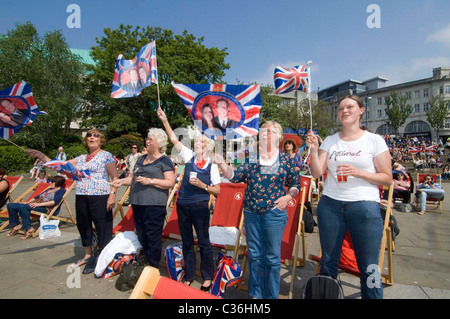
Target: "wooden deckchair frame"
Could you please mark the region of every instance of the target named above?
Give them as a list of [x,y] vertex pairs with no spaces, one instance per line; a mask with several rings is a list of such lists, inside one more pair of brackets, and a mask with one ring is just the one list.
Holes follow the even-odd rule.
[[[389,186],[384,186],[382,187],[384,191],[388,190],[388,197],[387,201],[385,217],[383,223],[383,231],[381,243],[380,248],[379,261],[378,263],[382,282],[387,285],[394,285],[393,274],[392,253],[393,249],[392,230],[390,219],[391,214],[392,216],[393,202],[393,195],[394,183]],[[318,256],[310,254],[309,258],[317,263],[316,265],[315,274],[319,273],[320,269],[321,249]],[[343,271],[356,276],[360,276],[359,270],[350,268],[339,264],[339,269]],[[387,253],[387,272],[383,272],[385,253]]]

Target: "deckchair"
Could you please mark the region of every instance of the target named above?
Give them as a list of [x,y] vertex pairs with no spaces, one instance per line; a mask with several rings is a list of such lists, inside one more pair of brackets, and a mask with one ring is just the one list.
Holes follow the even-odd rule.
[[226,250],[230,250],[234,249],[234,254],[233,258],[236,259],[238,251],[241,236],[243,221],[243,202],[246,184],[242,183],[220,183],[220,193],[217,197],[209,231],[210,235],[211,245],[215,247],[222,248]]
[[[48,183],[42,183],[36,182],[29,188],[15,199],[15,200],[10,202],[16,203],[25,202],[24,198],[31,192],[33,193],[28,197],[27,201],[34,197],[38,195],[50,186],[50,184]],[[6,206],[0,213],[0,217],[3,219],[7,219],[0,227],[0,231],[7,227],[9,224],[9,214]]]
[[147,266],[142,272],[129,298],[132,299],[148,299],[152,296],[152,299],[221,299],[218,297],[194,288],[169,278],[160,276],[159,270],[153,267]]
[[123,206],[123,205],[125,201],[129,195],[131,187],[129,185],[122,197],[116,204],[116,206],[113,213],[113,221],[119,211],[121,216],[121,220],[113,229],[113,235],[115,235],[121,232],[130,231],[134,231],[135,229],[132,206],[130,205],[126,213],[124,213]]
[[[67,201],[67,197],[75,186],[76,182],[72,180],[66,179],[64,186],[64,188],[66,191],[61,201],[51,209],[47,209],[47,213],[43,213],[35,211],[31,211],[30,217],[38,218],[43,214],[47,220],[54,219],[62,221],[68,223],[76,224],[76,220],[73,214]],[[66,207],[68,211],[70,218],[58,216],[53,215],[63,203]],[[33,233],[33,237],[38,237],[40,227]],[[40,194],[36,190],[42,185],[38,185],[40,186],[32,193],[37,195],[33,196],[34,197]],[[40,183],[43,184],[48,184],[46,183]]]
[[181,240],[181,233],[178,224],[178,218],[177,211],[176,202],[178,195],[178,193],[175,194],[174,204],[171,211],[170,215],[163,229],[162,236],[164,238],[176,240]]
[[12,195],[14,191],[23,179],[23,176],[8,176],[4,178],[8,181],[9,185],[9,190],[7,196],[10,202],[14,202],[14,199]]
[[[289,292],[288,298],[292,300],[295,277],[296,266],[304,266],[306,262],[306,245],[303,218],[303,214],[305,207],[305,203],[308,199],[311,177],[309,176],[301,175],[301,187],[300,191],[287,207],[286,209],[288,216],[288,220],[285,228],[283,234],[281,246],[281,263],[283,263],[287,266],[292,266],[291,282]],[[246,262],[248,254],[246,250],[243,254],[244,258],[242,269],[244,274],[246,266]],[[300,241],[302,241],[302,258],[298,257],[300,245]]]
[[185,165],[179,165],[177,169],[176,176],[176,182],[174,186],[170,189],[169,194],[167,205],[167,208],[172,207],[173,207],[176,198],[176,194],[177,194],[183,178],[185,167]]
[[[426,205],[426,211],[434,211],[436,210],[440,212],[438,213],[443,213],[443,209],[442,200],[439,198],[434,198],[431,196],[427,196]],[[438,174],[434,174],[418,173],[417,176],[417,183],[418,185],[424,181],[426,175],[430,175],[434,183],[439,183],[440,187],[442,185],[441,182],[441,178],[437,179],[438,175],[440,177]],[[420,189],[416,189],[416,207],[420,207],[419,197]]]
[[[379,261],[378,265],[381,273],[381,278],[383,283],[389,285],[393,285],[393,278],[392,255],[393,248],[392,231],[390,218],[392,214],[393,192],[393,183],[389,186],[379,186],[380,192],[384,191],[388,192],[387,202],[383,225],[383,233],[380,248]],[[341,253],[341,259],[338,268],[345,272],[359,277],[360,275],[359,269],[351,266],[350,263],[345,263],[344,261],[347,257],[347,261],[352,258],[348,253],[350,246],[350,239],[346,243],[344,240],[344,254]],[[308,258],[316,262],[317,262],[315,274],[319,273],[320,268],[321,250],[318,256],[310,254]],[[387,274],[383,270],[385,254],[387,254]],[[380,193],[380,199],[382,196]]]

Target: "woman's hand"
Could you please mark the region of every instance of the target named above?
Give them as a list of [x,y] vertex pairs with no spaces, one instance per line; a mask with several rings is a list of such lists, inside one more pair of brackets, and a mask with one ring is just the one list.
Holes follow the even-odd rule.
[[204,189],[206,186],[206,184],[202,182],[197,178],[193,177],[192,179],[191,177],[189,183],[192,185],[197,187],[200,188]]
[[292,196],[289,194],[286,195],[279,198],[275,201],[276,206],[279,210],[283,210],[287,207],[288,203],[292,200]]
[[314,134],[312,130],[311,129],[308,133],[306,141],[306,145],[310,148],[311,151],[317,151],[319,148],[318,141],[318,137]]
[[137,182],[141,183],[143,185],[151,185],[152,178],[145,177],[141,176],[137,176],[135,180]]
[[160,108],[162,107],[158,107],[157,111],[157,115],[160,120],[164,123],[165,122],[167,122],[167,118],[165,112]]
[[336,171],[337,175],[347,176],[360,177],[360,171],[361,170],[357,169],[351,165],[347,164],[342,164],[338,166]]

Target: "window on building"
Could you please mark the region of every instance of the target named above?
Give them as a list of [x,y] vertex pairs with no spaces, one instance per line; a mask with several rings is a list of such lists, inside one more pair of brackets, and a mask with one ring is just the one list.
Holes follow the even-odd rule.
[[450,86],[445,86],[445,94],[450,94]]
[[414,113],[419,113],[420,111],[420,104],[415,104],[414,109]]
[[406,92],[405,95],[408,100],[411,100],[411,92]]
[[383,103],[382,99],[384,99],[382,97],[378,97],[377,99],[377,103],[378,105],[382,105]]
[[382,116],[382,110],[377,110],[377,118],[381,118]]
[[419,98],[420,96],[420,92],[421,91],[417,90],[415,91],[414,92],[414,98]]
[[445,124],[444,124],[446,129],[450,129],[450,119],[445,119]]
[[428,103],[424,103],[423,106],[423,112],[427,112],[429,109],[429,103],[427,102]]
[[424,89],[423,92],[423,97],[428,97],[429,95],[429,90],[428,89]]

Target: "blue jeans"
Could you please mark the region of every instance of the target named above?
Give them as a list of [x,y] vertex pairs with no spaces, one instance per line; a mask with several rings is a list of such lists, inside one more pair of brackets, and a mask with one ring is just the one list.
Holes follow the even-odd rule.
[[343,241],[347,230],[351,237],[360,274],[361,292],[362,299],[383,299],[383,291],[380,271],[378,267],[380,248],[383,229],[383,222],[380,211],[378,202],[366,201],[347,202],[335,200],[326,196],[322,196],[317,207],[319,234],[322,251],[320,274],[332,276],[336,278],[338,274],[338,265],[340,260]]
[[249,272],[249,294],[251,298],[277,299],[279,295],[280,283],[281,255],[281,243],[284,229],[286,225],[288,218],[286,210],[273,209],[269,210],[262,214],[256,214],[244,209],[244,223],[248,248]]
[[196,276],[195,273],[195,268],[196,258],[194,248],[194,243],[193,226],[197,236],[201,259],[200,270],[203,280],[212,280],[214,275],[215,266],[214,265],[214,259],[209,237],[210,212],[207,201],[194,204],[182,205],[177,200],[177,210],[179,227],[182,239],[182,245],[183,257],[185,264],[185,281],[194,281]]
[[30,213],[32,210],[44,213],[48,212],[45,207],[39,207],[31,208],[28,204],[24,203],[9,203],[7,206],[9,217],[9,222],[11,227],[14,227],[20,224],[19,215],[22,220],[22,229],[27,230],[31,228]]
[[426,209],[426,203],[427,197],[436,198],[443,200],[445,192],[445,191],[441,189],[437,189],[425,188],[423,189],[419,189],[422,191],[417,195],[419,195],[420,207],[421,211],[425,211]]

